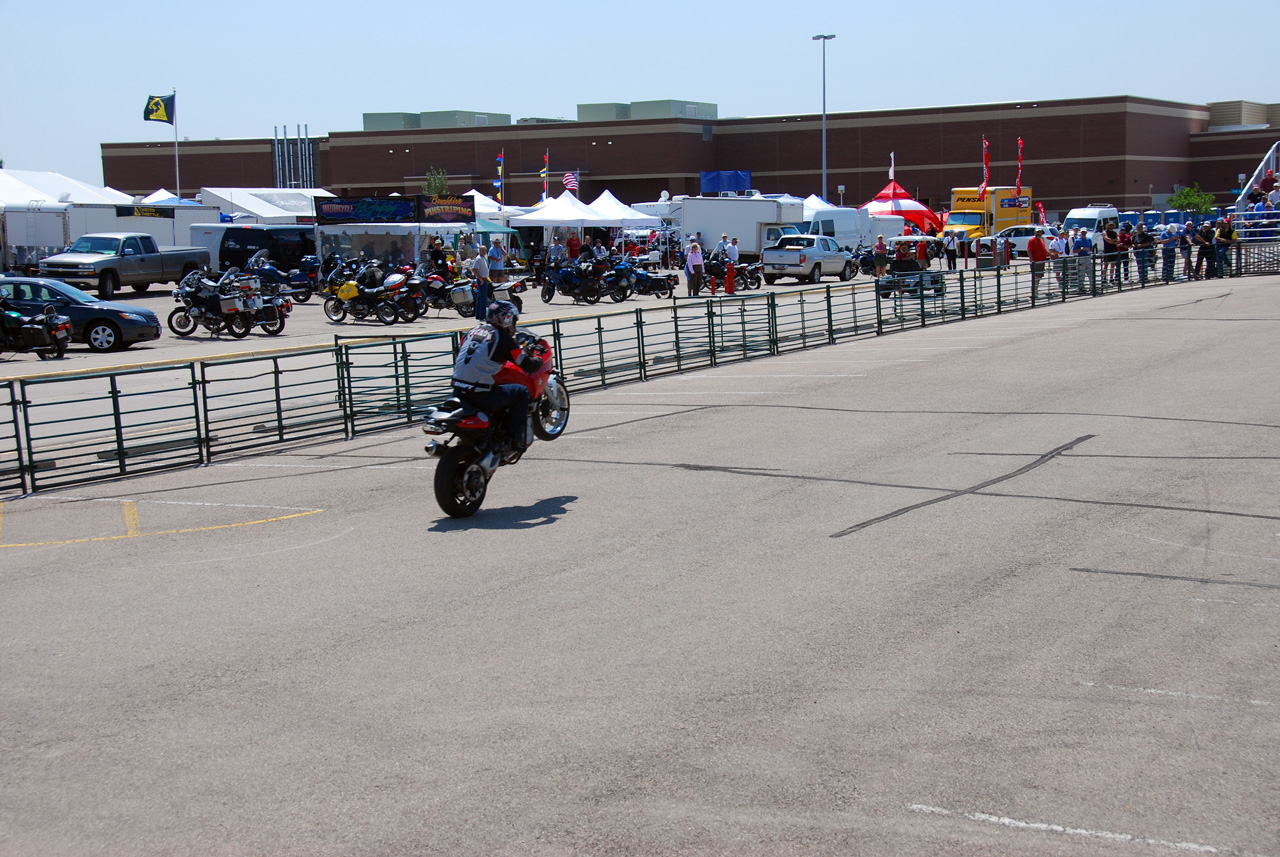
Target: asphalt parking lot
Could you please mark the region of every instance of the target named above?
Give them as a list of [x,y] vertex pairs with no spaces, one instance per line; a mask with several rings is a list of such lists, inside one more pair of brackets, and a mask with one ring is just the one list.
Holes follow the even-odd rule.
[[1142,855],[1180,852],[1280,856],[1280,493],[1280,385],[1273,383],[1280,277],[1255,277],[1146,289],[795,353],[576,395],[567,434],[497,473],[481,513],[457,522],[436,508],[422,434],[407,430],[13,500],[0,504],[0,854],[325,854]]

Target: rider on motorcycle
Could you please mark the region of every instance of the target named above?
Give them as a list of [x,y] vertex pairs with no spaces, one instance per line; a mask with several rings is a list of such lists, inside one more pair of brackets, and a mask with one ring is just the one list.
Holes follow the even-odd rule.
[[455,394],[460,399],[491,414],[507,408],[506,438],[511,451],[523,451],[527,446],[526,429],[530,400],[528,389],[520,384],[494,385],[495,376],[507,360],[511,360],[528,372],[536,372],[542,365],[542,361],[526,351],[516,342],[515,335],[519,312],[516,306],[508,301],[497,301],[489,305],[486,320],[469,331],[462,341],[456,358],[452,382]]

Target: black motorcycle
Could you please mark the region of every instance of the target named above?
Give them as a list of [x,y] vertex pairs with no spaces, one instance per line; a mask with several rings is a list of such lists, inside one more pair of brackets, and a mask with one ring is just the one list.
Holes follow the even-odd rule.
[[[407,310],[401,303],[406,292],[405,285],[408,279],[398,272],[389,278],[385,277],[378,260],[368,260],[361,266],[352,279],[346,279],[338,286],[334,295],[326,299],[323,306],[325,314],[332,322],[342,322],[350,315],[359,320],[374,317],[383,324],[392,325],[401,320]],[[339,271],[346,272],[350,270],[349,266],[343,266]]]
[[68,316],[57,314],[53,305],[46,304],[39,315],[24,316],[8,304],[9,291],[0,287],[0,351],[12,351],[16,353],[35,353],[41,360],[60,359],[64,356],[71,334],[71,321]]

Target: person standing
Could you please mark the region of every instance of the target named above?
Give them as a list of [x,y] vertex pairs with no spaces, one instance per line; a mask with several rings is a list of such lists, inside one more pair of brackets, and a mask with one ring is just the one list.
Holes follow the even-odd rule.
[[476,280],[475,290],[475,299],[476,317],[478,321],[483,321],[488,308],[489,282],[489,269],[487,261],[488,246],[480,244],[476,257],[472,264],[472,272]]
[[1145,286],[1147,282],[1149,268],[1153,266],[1152,251],[1156,243],[1152,234],[1147,231],[1144,224],[1139,223],[1135,234],[1132,240],[1133,247],[1136,258],[1140,283]]
[[1179,240],[1179,236],[1173,225],[1167,225],[1160,240],[1162,261],[1162,281],[1167,284],[1175,278],[1176,272],[1176,264]]
[[507,255],[500,239],[495,238],[487,253],[488,267],[492,281],[500,283],[506,281],[505,266]]
[[1216,276],[1217,270],[1217,263],[1216,250],[1214,246],[1215,234],[1212,224],[1206,220],[1192,239],[1197,249],[1197,255],[1195,273],[1197,280],[1203,275],[1207,280]]
[[878,235],[877,240],[873,248],[873,256],[876,272],[875,277],[880,278],[886,276],[889,260],[888,255],[889,249],[883,235]]
[[947,231],[943,240],[944,250],[946,255],[948,272],[957,270],[957,261],[958,241],[955,231]]
[[699,243],[695,241],[690,244],[685,263],[688,297],[696,296],[700,293],[704,267],[704,260]]
[[1118,265],[1119,235],[1114,225],[1109,223],[1103,233],[1102,277],[1104,286],[1110,282],[1119,283]]
[[735,236],[726,247],[725,253],[729,261],[736,266],[740,258],[740,250],[738,245],[739,239]]
[[1043,238],[1043,229],[1037,227],[1032,238],[1027,241],[1027,255],[1030,260],[1032,285],[1032,295],[1033,301],[1037,296],[1038,286],[1044,276],[1045,270],[1045,264],[1049,255],[1048,248]]
[[567,253],[566,249],[561,242],[559,235],[553,237],[552,245],[548,248],[548,263],[554,265],[563,263],[567,258]]
[[1219,276],[1228,277],[1232,276],[1232,267],[1230,255],[1232,246],[1237,242],[1238,236],[1230,220],[1225,218],[1220,223],[1215,239]]
[[929,242],[922,240],[917,242],[915,250],[917,263],[919,270],[924,271],[928,270],[930,266],[929,249]]
[[569,259],[576,261],[579,255],[581,246],[581,241],[576,232],[570,232],[569,236],[565,243]]
[[1067,286],[1064,279],[1065,257],[1069,255],[1068,239],[1066,231],[1060,231],[1047,243],[1049,256],[1054,262],[1054,269],[1057,283],[1061,291]]
[[1192,277],[1192,263],[1191,250],[1193,242],[1194,226],[1191,221],[1187,221],[1178,235],[1178,247],[1183,263],[1183,278],[1189,281]]
[[[1073,254],[1073,261],[1076,268],[1076,287],[1078,293],[1084,293],[1083,272],[1087,270],[1091,289],[1096,288],[1096,272],[1093,259],[1095,247],[1087,229],[1081,228],[1078,232],[1072,246]],[[1104,266],[1104,284],[1105,282],[1105,264]]]

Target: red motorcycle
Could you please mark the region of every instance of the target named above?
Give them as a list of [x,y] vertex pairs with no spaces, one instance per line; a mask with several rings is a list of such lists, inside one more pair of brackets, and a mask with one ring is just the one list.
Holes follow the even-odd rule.
[[[506,422],[504,412],[486,413],[456,398],[451,398],[427,414],[423,431],[429,435],[453,434],[454,443],[432,439],[425,447],[428,454],[439,459],[434,479],[435,496],[442,510],[451,517],[468,517],[478,511],[485,497],[489,481],[499,466],[515,464],[523,452],[502,453],[503,427]],[[543,365],[535,372],[526,372],[511,360],[507,360],[494,379],[495,385],[522,384],[530,393],[529,428],[535,438],[551,441],[565,432],[570,410],[569,392],[554,367],[552,349],[547,341],[523,330],[517,330],[516,339],[525,352],[541,359]]]

